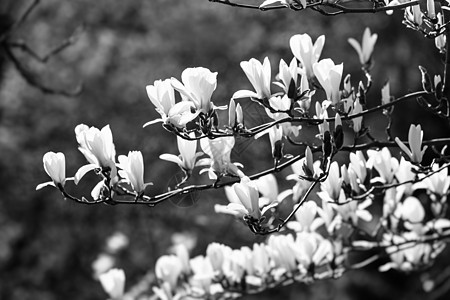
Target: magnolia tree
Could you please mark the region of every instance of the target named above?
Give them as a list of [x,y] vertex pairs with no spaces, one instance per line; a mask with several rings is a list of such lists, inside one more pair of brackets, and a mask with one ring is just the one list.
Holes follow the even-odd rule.
[[[410,125],[407,141],[393,136],[390,129],[392,112],[399,103],[416,101],[433,115],[449,120],[450,80],[450,61],[447,42],[450,30],[449,1],[363,1],[267,0],[256,6],[217,0],[211,1],[232,6],[265,10],[289,8],[297,11],[309,9],[326,14],[404,11],[404,24],[435,40],[436,50],[444,56],[441,72],[431,77],[424,66],[416,71],[422,76],[422,88],[409,94],[391,95],[388,81],[380,91],[373,91],[371,71],[373,67],[372,55],[378,36],[367,28],[361,30],[362,37],[348,39],[358,57],[365,80],[354,85],[349,74],[345,74],[343,64],[321,56],[327,38],[320,36],[315,41],[306,33],[296,34],[288,41],[293,57],[288,61],[281,59],[275,68],[268,57],[245,60],[239,64],[253,88],[230,93],[231,99],[228,106],[216,106],[211,100],[217,85],[217,73],[203,67],[189,68],[183,71],[180,80],[174,77],[156,81],[146,87],[150,101],[160,115],[159,119],[149,121],[144,127],[159,123],[176,137],[178,146],[171,154],[161,154],[161,159],[178,165],[184,175],[163,194],[154,194],[144,174],[143,154],[139,151],[131,151],[124,155],[116,155],[112,132],[107,124],[101,130],[81,123],[75,129],[75,137],[88,164],[80,167],[73,177],[66,178],[64,153],[47,152],[43,157],[44,169],[52,180],[36,187],[52,186],[57,188],[65,198],[81,204],[117,204],[140,205],[155,209],[158,204],[173,197],[209,189],[224,189],[229,201],[229,205],[215,205],[215,211],[240,219],[253,234],[268,236],[266,242],[234,249],[219,243],[209,244],[204,255],[190,258],[187,248],[179,246],[172,254],[159,257],[155,267],[156,282],[142,293],[150,298],[170,299],[191,298],[225,299],[262,291],[276,286],[338,277],[349,270],[360,268],[384,258],[379,271],[394,269],[407,272],[430,266],[446,246],[450,233],[447,199],[450,183],[448,146],[450,138],[425,139],[420,123]],[[233,160],[231,154],[237,138],[264,139],[267,135],[271,146],[263,150],[272,153],[273,167],[266,170],[252,170]],[[101,284],[112,299],[132,298],[131,294],[125,292],[125,275],[122,270],[112,269],[99,276]],[[245,112],[240,104],[245,101],[253,101],[262,106],[270,121],[253,127],[246,126]],[[93,171],[100,177],[90,196],[75,196],[66,189],[68,182],[78,184],[85,174]],[[388,121],[384,139],[375,138],[365,120],[366,116],[381,111]],[[291,188],[279,193],[275,174],[284,169],[290,170],[292,174],[285,178]],[[192,175],[197,172],[204,175],[209,184],[197,184]],[[356,261],[350,258],[351,253],[371,253]],[[228,110],[228,120],[219,120],[219,110]],[[304,140],[305,131],[316,133],[315,138]],[[433,159],[428,163],[422,162],[426,151]]]

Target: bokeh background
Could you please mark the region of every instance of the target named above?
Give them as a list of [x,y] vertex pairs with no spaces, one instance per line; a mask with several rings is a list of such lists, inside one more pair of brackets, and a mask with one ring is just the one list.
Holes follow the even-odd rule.
[[[420,89],[420,74],[416,66],[424,65],[431,74],[442,72],[439,55],[432,40],[427,40],[401,24],[402,13],[327,17],[309,11],[298,13],[287,10],[264,12],[234,8],[199,0],[41,0],[40,4],[10,39],[24,39],[38,54],[43,54],[68,37],[83,23],[84,29],[75,43],[45,64],[38,63],[20,51],[14,52],[44,85],[70,91],[82,80],[84,91],[76,97],[46,94],[28,84],[0,48],[0,299],[41,300],[74,299],[105,299],[106,295],[95,279],[93,265],[105,251],[108,238],[118,232],[128,237],[127,246],[114,254],[114,265],[124,269],[127,275],[127,289],[136,284],[152,269],[157,258],[167,253],[174,243],[184,242],[192,245],[191,256],[203,253],[209,242],[219,241],[234,247],[263,241],[261,237],[254,236],[238,221],[228,216],[219,216],[214,213],[213,204],[226,203],[223,191],[207,192],[168,202],[153,208],[130,206],[85,206],[64,201],[55,189],[35,190],[36,185],[48,180],[42,166],[42,156],[46,151],[65,152],[68,176],[72,175],[86,161],[78,151],[74,133],[75,125],[82,123],[100,128],[108,124],[112,127],[117,154],[126,154],[130,150],[141,150],[144,156],[146,181],[154,182],[151,193],[163,192],[173,181],[177,166],[157,159],[161,153],[177,153],[175,138],[157,125],[143,129],[142,125],[158,116],[145,93],[145,86],[159,79],[178,77],[186,67],[202,66],[218,72],[218,86],[212,99],[216,105],[226,105],[234,91],[251,87],[239,66],[241,60],[270,58],[274,76],[281,57],[290,62],[289,37],[299,33],[308,33],[315,39],[321,34],[327,35],[322,58],[330,57],[337,63],[344,62],[344,74],[351,73],[354,85],[362,78],[356,54],[346,40],[350,37],[360,39],[366,26],[379,35],[374,56],[374,86],[367,104],[374,107],[380,100],[380,89],[385,80],[390,79],[392,95]],[[379,275],[376,266],[348,273],[341,279],[281,288],[245,299],[417,299],[446,297],[446,286],[438,293],[424,294],[422,286],[424,276],[446,275],[444,262],[437,269],[425,270],[425,275],[390,272]],[[404,138],[411,122],[424,124],[426,138],[449,136],[449,124],[428,115],[413,101],[396,109],[393,133]],[[251,151],[262,145],[268,149],[268,140],[262,140],[255,143],[240,142],[232,158],[245,164],[247,172],[252,173],[271,165],[270,151]],[[31,1],[23,0],[1,0],[0,7],[0,29],[4,30],[11,20],[16,20]],[[79,195],[88,195],[96,182],[94,176],[86,176],[79,188],[70,190]],[[367,120],[375,134],[382,138],[386,119],[379,115]],[[261,116],[249,106],[244,113],[256,123]],[[288,187],[282,180],[287,173],[279,174],[281,190]]]

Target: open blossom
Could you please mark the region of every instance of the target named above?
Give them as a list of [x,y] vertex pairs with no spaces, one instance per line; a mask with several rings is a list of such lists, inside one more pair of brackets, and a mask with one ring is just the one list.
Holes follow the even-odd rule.
[[321,188],[322,192],[317,193],[322,199],[326,199],[325,198],[331,202],[334,202],[338,200],[340,196],[340,193],[343,179],[340,175],[339,164],[335,161],[331,163],[328,176],[325,181],[321,183]]
[[39,184],[36,188],[36,191],[46,186],[50,185],[56,187],[60,184],[60,185],[64,186],[66,180],[65,173],[65,158],[64,154],[60,152],[56,153],[52,152],[47,152],[43,157],[43,161],[44,169],[53,181],[51,181]]
[[171,84],[170,78],[163,81],[161,80],[156,80],[153,85],[147,85],[146,88],[147,94],[150,100],[155,107],[157,112],[161,115],[161,119],[159,119],[149,122],[150,123],[162,122],[166,122],[169,114],[170,109],[175,105],[175,99],[174,90]]
[[[160,155],[160,158],[167,161],[173,162],[179,165],[181,169],[187,173],[187,174],[191,174],[194,167],[201,164],[197,162],[197,158],[203,154],[202,152],[196,152],[197,146],[197,140],[188,140],[181,137],[177,136],[177,142],[180,155],[177,156],[172,154],[164,154]],[[193,132],[188,135],[192,138],[196,137]]]
[[[286,62],[282,59],[280,60],[279,67],[279,72],[278,76],[281,81],[281,84],[280,82],[276,82],[274,83],[282,88],[286,94],[290,94],[289,93],[292,83],[295,89],[293,90],[296,91],[298,82],[298,78],[300,74],[299,72],[300,68],[298,67],[298,63],[295,58],[293,58],[288,66]],[[289,95],[287,95],[291,97],[293,96]]]
[[[217,176],[215,173],[220,174],[229,174],[237,176],[242,177],[242,171],[239,170],[236,164],[232,163],[230,156],[236,140],[232,137],[224,137],[213,139],[209,139],[205,138],[200,140],[200,144],[203,152],[209,156],[209,158],[201,161],[202,166],[204,163],[209,162],[211,166],[209,170],[209,177],[216,180]],[[204,169],[200,172],[203,173]]]
[[124,294],[125,278],[125,272],[121,269],[112,269],[107,272],[100,275],[99,278],[101,284],[103,288],[112,300],[117,300],[121,299]]
[[240,203],[230,203],[227,208],[238,212],[243,215],[248,215],[258,220],[261,217],[261,213],[259,205],[259,195],[258,190],[248,177],[243,177],[240,182],[233,185],[234,192],[235,192]]
[[164,255],[159,257],[155,265],[155,274],[158,279],[164,282],[167,282],[171,290],[174,291],[177,286],[178,279],[182,273],[183,268],[180,258],[174,255]]
[[325,36],[320,36],[313,45],[311,37],[307,34],[298,34],[291,37],[290,42],[290,47],[293,54],[300,62],[302,67],[303,72],[307,77],[308,79],[312,79],[314,76],[313,65],[319,60],[325,41]]
[[392,157],[390,152],[388,148],[384,147],[380,151],[372,150],[368,150],[367,153],[369,158],[367,162],[367,165],[369,169],[373,166],[379,174],[379,177],[372,178],[371,182],[375,182],[378,181],[387,184],[392,183],[395,174],[398,168],[399,164],[398,160],[396,158]]
[[335,104],[340,100],[339,90],[343,71],[343,63],[335,65],[331,59],[324,59],[320,61],[313,64],[314,73],[320,84],[325,91],[328,100]]
[[181,95],[184,101],[189,101],[193,102],[197,110],[206,114],[207,114],[212,110],[213,106],[211,100],[212,94],[215,90],[217,85],[217,72],[212,73],[209,69],[201,67],[197,67],[195,68],[188,68],[183,71],[181,76],[182,82],[175,78],[171,78],[171,83],[174,89],[176,89]]
[[271,96],[270,86],[271,82],[271,67],[269,59],[266,57],[263,62],[263,64],[259,61],[252,57],[249,61],[242,61],[240,65],[249,80],[256,92],[248,90],[240,90],[234,93],[232,97],[234,99],[250,97],[250,98],[263,99],[269,99]]
[[411,124],[409,131],[408,138],[409,148],[396,136],[395,141],[405,154],[410,158],[413,163],[419,163],[422,161],[423,155],[427,148],[427,145],[422,149],[423,132],[420,125],[421,124],[417,125]]
[[101,169],[110,168],[111,174],[111,178],[115,178],[116,174],[115,157],[116,153],[112,135],[109,125],[105,126],[100,130],[95,127],[89,127],[83,124],[81,124],[75,127],[76,138],[79,144],[79,150],[85,157],[88,160],[89,164],[81,167],[75,175],[75,183],[77,184],[82,177],[88,172],[94,169],[100,168]]
[[448,169],[449,168],[445,167],[438,171],[440,167],[438,164],[433,164],[432,169],[433,174],[425,179],[414,184],[414,189],[422,188],[428,190],[437,195],[441,198],[446,198],[442,196],[444,196],[448,194],[450,186],[450,177],[448,173]]
[[144,172],[144,166],[142,153],[139,151],[130,151],[127,156],[121,154],[118,158],[119,162],[119,166],[122,170],[119,171],[119,175],[126,179],[130,183],[133,188],[138,194],[143,192],[145,188],[148,184],[144,184],[144,178],[143,180]]
[[316,202],[309,200],[302,204],[295,213],[295,217],[296,221],[291,221],[287,223],[287,227],[297,232],[303,231],[308,232],[315,231],[321,224],[322,219],[316,218],[317,212],[317,206]]
[[371,34],[370,29],[367,27],[364,32],[362,42],[361,44],[353,38],[349,38],[348,41],[356,51],[358,54],[361,65],[365,66],[370,65],[370,63],[374,47],[377,40],[378,35],[376,34]]

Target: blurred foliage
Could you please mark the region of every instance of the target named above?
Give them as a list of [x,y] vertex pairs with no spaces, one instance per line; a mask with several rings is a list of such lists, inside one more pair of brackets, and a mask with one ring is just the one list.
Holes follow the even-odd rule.
[[[416,65],[426,66],[431,74],[440,72],[440,59],[432,40],[424,40],[419,34],[405,28],[401,23],[402,13],[369,15],[346,15],[327,17],[309,11],[297,13],[286,10],[267,12],[231,8],[201,0],[73,0],[69,1],[43,0],[13,37],[26,40],[38,53],[44,53],[67,37],[81,24],[85,24],[85,31],[76,43],[44,64],[32,61],[21,52],[16,53],[46,84],[69,89],[82,79],[84,85],[84,93],[74,98],[45,94],[28,85],[0,52],[0,219],[0,299],[40,300],[73,299],[103,299],[107,297],[93,277],[92,263],[103,250],[106,239],[118,230],[129,237],[130,245],[116,256],[116,266],[125,268],[128,288],[152,269],[156,258],[168,251],[173,233],[187,233],[198,240],[191,255],[203,253],[208,242],[219,241],[234,247],[263,240],[251,234],[238,220],[214,214],[214,203],[225,203],[223,191],[208,192],[185,199],[169,201],[153,209],[129,206],[85,206],[63,201],[55,190],[47,189],[35,192],[36,185],[47,180],[42,165],[42,155],[49,150],[66,153],[68,175],[74,174],[85,161],[78,151],[73,129],[79,123],[100,127],[111,125],[118,154],[125,154],[130,150],[142,150],[145,160],[146,180],[154,183],[150,193],[161,193],[170,183],[177,171],[176,166],[156,159],[161,153],[176,153],[176,139],[158,126],[142,128],[142,124],[158,116],[146,95],[145,86],[157,79],[180,76],[185,67],[202,66],[218,72],[218,87],[213,96],[214,104],[226,105],[233,92],[250,86],[239,65],[239,61],[269,56],[275,75],[280,57],[290,61],[289,37],[298,33],[309,33],[314,39],[325,33],[326,43],[322,57],[330,57],[337,63],[344,62],[344,73],[351,73],[354,85],[361,78],[356,54],[347,42],[348,37],[360,38],[366,25],[379,35],[375,53],[374,85],[369,107],[379,102],[381,85],[389,78],[393,95],[420,88],[420,76]],[[340,299],[398,299],[422,296],[419,275],[378,274],[375,269],[350,273],[339,280],[279,289],[247,299],[283,298]],[[394,135],[405,136],[410,123],[420,118],[427,138],[442,136],[450,131],[447,123],[424,117],[417,104],[409,103],[399,109],[394,125]],[[260,146],[268,147],[266,138],[252,143],[240,143],[234,154],[235,160],[245,163],[247,172],[259,170],[271,162],[270,153],[254,152]],[[3,0],[0,6],[1,26],[7,18],[16,19],[30,1],[24,0]],[[79,194],[89,195],[95,179],[88,176],[80,185]],[[260,115],[250,105],[245,114],[257,122]],[[383,118],[373,129],[380,135],[385,124]]]

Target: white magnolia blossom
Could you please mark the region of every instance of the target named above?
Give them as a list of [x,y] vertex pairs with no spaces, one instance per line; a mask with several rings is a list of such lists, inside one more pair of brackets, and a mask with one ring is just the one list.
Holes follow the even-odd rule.
[[203,165],[207,163],[210,164],[210,168],[201,171],[202,174],[205,170],[208,172],[210,179],[218,179],[216,174],[223,175],[227,175],[229,174],[241,177],[245,175],[238,169],[237,165],[241,164],[233,163],[231,161],[231,152],[233,148],[236,140],[232,137],[224,137],[213,139],[209,139],[205,138],[200,140],[200,144],[203,152],[209,156],[209,158],[199,161],[199,164]]
[[[177,156],[172,154],[164,154],[160,155],[160,159],[172,162],[178,164],[181,169],[187,174],[191,174],[194,167],[204,164],[204,161],[196,161],[204,153],[200,152],[196,152],[197,148],[197,140],[191,140],[185,139],[177,135],[177,141],[178,149],[181,154]],[[189,135],[190,138],[195,138],[195,133],[191,132]]]
[[296,59],[297,58],[293,58],[288,66],[286,62],[282,59],[280,60],[279,67],[279,72],[278,76],[282,83],[278,82],[273,83],[281,87],[286,94],[288,94],[290,86],[293,83],[296,91],[298,84],[298,80],[300,73],[300,68],[298,67],[298,63]]
[[271,91],[270,87],[271,81],[271,67],[269,59],[266,57],[262,63],[256,59],[253,58],[248,61],[242,61],[240,65],[256,92],[248,90],[239,90],[233,94],[232,98],[236,99],[241,98],[247,98],[247,97],[259,99],[269,99],[271,96]]
[[52,181],[47,182],[39,184],[36,188],[36,191],[46,186],[51,186],[58,187],[58,185],[65,186],[66,177],[65,172],[66,174],[65,167],[66,169],[65,162],[65,155],[60,152],[56,153],[52,152],[47,152],[43,157],[43,163],[45,171],[52,180]]
[[369,158],[367,162],[368,168],[374,167],[379,174],[379,176],[371,179],[371,182],[379,181],[386,184],[392,183],[395,174],[398,168],[399,164],[398,160],[396,158],[392,157],[390,152],[388,148],[384,147],[380,151],[372,150],[368,150],[367,153]]
[[[417,4],[418,5],[409,6],[405,8],[405,12],[404,15],[406,20],[417,26],[421,26],[423,22],[423,18],[424,16],[421,10],[419,5]],[[399,4],[398,1],[393,1],[388,5],[390,6],[395,4],[391,4],[397,2],[396,4]]]
[[411,124],[409,130],[408,138],[409,148],[396,136],[395,141],[405,154],[410,158],[413,163],[421,163],[423,156],[428,146],[424,146],[422,150],[423,132],[420,124],[418,125]]
[[330,166],[328,176],[325,181],[321,183],[321,188],[322,192],[317,193],[322,199],[326,198],[332,202],[338,201],[340,194],[343,179],[340,175],[340,171],[338,163],[335,160]]
[[201,67],[194,68],[188,68],[183,71],[181,76],[182,82],[175,78],[171,78],[171,83],[174,89],[176,89],[181,95],[184,101],[191,101],[199,112],[203,112],[204,114],[208,114],[213,109],[213,105],[211,101],[211,97],[217,86],[217,72],[211,72],[209,69]]
[[331,59],[327,58],[313,64],[313,68],[314,74],[318,80],[325,92],[328,100],[335,104],[340,101],[340,86],[343,70],[343,63],[336,65]]
[[[322,220],[320,218],[316,218],[318,207],[316,202],[310,200],[303,203],[298,209],[295,214],[295,221],[291,221],[287,223],[287,227],[297,232],[305,231],[306,232],[313,232],[322,224]],[[297,209],[297,204],[293,209]]]
[[258,220],[261,216],[261,212],[259,204],[259,193],[257,188],[254,183],[250,181],[249,177],[243,177],[240,182],[233,185],[233,188],[239,202],[232,202],[228,204],[227,209],[230,210],[235,211],[237,216],[250,216]]
[[181,274],[183,269],[182,264],[180,258],[174,255],[164,255],[159,257],[155,265],[155,274],[157,278],[163,282],[167,282],[172,292],[176,289],[178,280]]
[[430,190],[433,193],[440,197],[443,197],[449,193],[450,183],[450,177],[448,171],[448,167],[444,167],[437,165],[439,164],[435,164],[431,167],[433,174],[429,176],[422,181],[418,182],[414,184],[414,188],[422,188]]
[[111,174],[111,178],[115,177],[117,172],[115,164],[115,157],[116,153],[112,135],[109,125],[105,126],[100,130],[95,127],[89,127],[83,124],[79,124],[75,129],[76,136],[79,146],[79,150],[85,157],[90,164],[81,167],[76,173],[74,179],[76,185],[82,177],[89,171],[100,168],[101,169],[110,168]]
[[323,136],[326,131],[329,131],[329,124],[327,120],[325,119],[328,119],[328,114],[327,110],[331,103],[330,101],[326,100],[325,99],[322,103],[316,102],[315,107],[316,111],[316,115],[313,118],[325,120],[322,123],[318,124],[319,132],[319,134]]
[[167,122],[170,111],[175,104],[175,96],[173,87],[172,87],[170,79],[165,80],[156,80],[153,85],[147,85],[146,89],[148,97],[152,103],[155,107],[157,112],[161,115],[161,118],[147,123],[144,127],[151,124],[158,122]]
[[315,73],[313,70],[313,65],[319,60],[325,41],[325,36],[320,36],[313,45],[311,37],[307,34],[298,34],[290,37],[290,47],[293,54],[298,60],[300,63],[302,68],[302,72],[306,75],[308,79],[312,79],[315,75]]
[[134,190],[139,194],[143,192],[146,187],[150,183],[144,184],[144,165],[142,153],[139,151],[130,151],[127,156],[121,154],[118,158],[119,163],[118,166],[123,170],[119,170],[119,175],[129,182]]
[[124,294],[125,280],[125,274],[123,270],[114,268],[100,275],[99,278],[101,284],[103,288],[112,300],[117,300],[121,299]]
[[[357,133],[362,129],[362,122],[363,118],[361,115],[360,117],[356,117],[352,118],[353,128],[354,132]],[[363,110],[362,106],[360,103],[359,99],[355,99],[357,100],[353,103],[353,107],[352,112],[350,116],[358,114],[362,112]]]
[[390,103],[392,98],[390,92],[390,84],[388,80],[383,86],[381,90],[382,99],[381,100],[382,105],[384,105]]
[[371,59],[375,44],[377,40],[378,35],[376,34],[371,34],[370,29],[367,27],[364,32],[362,42],[361,44],[353,38],[349,38],[348,41],[352,46],[358,54],[361,65],[366,66],[370,64]]

